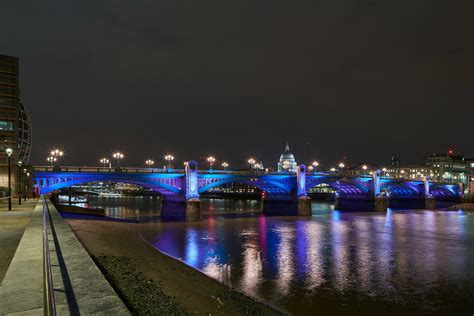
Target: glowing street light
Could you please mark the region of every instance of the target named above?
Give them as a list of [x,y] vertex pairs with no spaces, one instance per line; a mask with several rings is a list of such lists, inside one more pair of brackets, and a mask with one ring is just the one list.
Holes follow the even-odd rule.
[[5,150],[8,157],[8,210],[11,210],[11,156],[13,152],[13,150],[12,148],[8,148]]
[[331,172],[335,172],[336,170],[337,169],[333,167],[331,168],[330,169]]
[[253,169],[256,163],[256,160],[254,158],[250,158],[246,161],[249,163],[250,167],[250,169]]
[[229,165],[227,162],[224,162],[220,165],[222,166],[225,171],[226,169]]
[[338,165],[340,169],[343,169],[345,166],[345,164],[341,162],[342,163],[338,163],[340,164]]
[[368,166],[364,164],[362,167],[362,168],[364,171],[363,175],[364,173],[364,177],[366,174],[367,168],[368,170]]
[[57,158],[54,161],[54,162],[58,161],[59,163],[59,159],[64,155],[64,152],[60,149],[53,149],[55,150],[51,150],[50,155],[52,157]]
[[120,152],[116,152],[114,153],[113,154],[113,158],[116,159],[117,163],[117,168],[121,167],[120,166],[120,159],[123,159],[124,158],[124,154]]
[[154,163],[154,161],[150,159],[149,159],[145,161],[145,164],[148,165],[149,168],[153,168],[152,167]]
[[209,164],[210,168],[210,171],[212,171],[212,167],[214,162],[216,161],[215,157],[211,156],[210,156],[206,159]]
[[175,157],[174,156],[170,154],[166,154],[164,158],[165,158],[165,159],[168,163],[168,167],[170,170],[171,166],[171,163],[174,159]]
[[105,158],[101,158],[100,161],[101,164],[103,164],[103,167],[106,168],[106,165],[110,163],[109,159]]
[[53,165],[57,160],[57,158],[53,156],[49,156],[48,155],[47,160],[50,164],[51,168]]
[[318,165],[319,167],[319,162],[317,161],[313,161],[312,164],[312,168],[313,166],[312,170],[313,168],[314,172],[316,172]]

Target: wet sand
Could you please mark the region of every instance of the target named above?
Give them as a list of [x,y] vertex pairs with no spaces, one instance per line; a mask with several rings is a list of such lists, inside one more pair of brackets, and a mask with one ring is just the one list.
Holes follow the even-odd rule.
[[89,219],[69,218],[66,221],[98,265],[103,271],[107,278],[134,314],[172,314],[215,315],[277,315],[281,313],[214,280],[195,270],[181,262],[158,251],[141,239],[138,232],[138,224],[134,223],[110,221],[98,218]]

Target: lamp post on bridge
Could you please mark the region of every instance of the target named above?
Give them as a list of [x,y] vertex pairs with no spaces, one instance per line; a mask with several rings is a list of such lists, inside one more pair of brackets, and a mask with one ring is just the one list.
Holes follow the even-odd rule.
[[226,169],[229,165],[227,162],[224,162],[220,165],[222,166],[225,171]]
[[312,164],[313,170],[316,174],[317,170],[318,165],[319,167],[319,162],[317,161],[313,161]]
[[148,165],[148,166],[152,172],[152,167],[154,163],[154,161],[150,159],[149,159],[145,161],[145,164]]
[[8,157],[8,210],[11,210],[11,171],[11,155],[13,152],[14,151],[10,148],[6,148],[6,153]]
[[344,167],[345,169],[345,164],[341,162],[341,164],[340,162],[338,166],[340,170],[341,175],[342,174]]
[[109,159],[105,158],[101,158],[103,159],[100,159],[100,163],[103,164],[103,167],[106,168],[106,165],[110,163]]
[[368,166],[364,164],[362,167],[363,171],[364,169],[363,173],[364,177],[366,176],[366,172],[368,168]]
[[116,159],[117,163],[117,169],[120,169],[120,159],[123,159],[124,158],[124,154],[120,152],[116,152],[113,154],[113,158]]
[[247,162],[248,162],[250,166],[250,170],[254,169],[256,161],[254,158],[249,158]]
[[209,164],[210,169],[209,170],[211,173],[213,170],[213,168],[212,167],[214,163],[216,160],[216,158],[212,156],[209,156],[207,159],[207,161]]
[[168,171],[171,171],[172,167],[171,168],[171,163],[174,159],[176,157],[172,156],[174,155],[168,154],[166,155],[165,155],[164,159],[165,157],[165,159],[168,163]]
[[60,149],[55,149],[50,152],[50,157],[53,157],[52,162],[57,162],[57,166],[55,167],[56,170],[56,167],[59,168],[59,165],[60,159],[64,154],[64,152]]
[[57,160],[57,158],[53,156],[49,156],[48,158],[47,156],[47,161],[49,162],[51,167],[53,167],[54,164]]

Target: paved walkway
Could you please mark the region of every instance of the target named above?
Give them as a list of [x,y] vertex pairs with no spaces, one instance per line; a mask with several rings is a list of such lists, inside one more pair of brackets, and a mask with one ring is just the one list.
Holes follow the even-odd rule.
[[[48,205],[50,210],[51,226],[49,237],[49,242],[53,280],[53,287],[58,315],[129,315],[128,310],[104,277],[93,261],[52,204],[48,200]],[[0,287],[0,315],[6,315],[19,313],[35,315],[43,313],[43,242],[42,238],[43,220],[43,200],[40,200],[35,207],[17,250]]]
[[26,227],[30,220],[34,208],[36,204],[36,200],[31,199],[26,202],[22,201],[22,205],[18,205],[18,199],[13,200],[12,210],[8,212],[7,200],[2,199],[0,202],[0,286],[2,283],[3,279],[22,237]]

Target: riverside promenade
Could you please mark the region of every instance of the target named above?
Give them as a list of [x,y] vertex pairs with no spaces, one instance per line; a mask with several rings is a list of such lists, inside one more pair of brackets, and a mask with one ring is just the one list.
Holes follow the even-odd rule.
[[[128,315],[128,310],[120,298],[109,284],[74,234],[66,224],[54,206],[48,201],[41,199],[35,204],[30,202],[19,208],[15,205],[12,211],[0,211],[0,219],[8,219],[11,224],[9,229],[3,229],[9,225],[0,223],[0,242],[7,245],[1,247],[2,254],[10,254],[9,258],[2,260],[2,268],[1,272],[5,270],[4,265],[9,263],[6,273],[1,274],[2,279],[0,289],[0,315],[18,314],[43,314],[44,303],[45,283],[43,266],[44,262],[43,239],[44,212],[49,209],[47,216],[49,254],[51,261],[52,286],[56,311],[58,315],[99,314]],[[11,252],[22,233],[21,239],[12,259]]]

